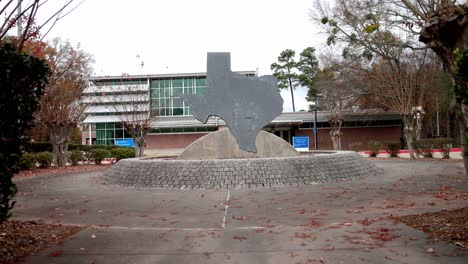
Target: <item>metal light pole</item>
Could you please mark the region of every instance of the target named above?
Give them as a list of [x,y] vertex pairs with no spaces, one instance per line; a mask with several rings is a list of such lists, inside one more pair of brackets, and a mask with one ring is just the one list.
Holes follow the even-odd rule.
[[314,149],[317,150],[318,150],[318,137],[317,120],[317,111],[315,107],[314,110],[314,126],[313,130],[314,136]]

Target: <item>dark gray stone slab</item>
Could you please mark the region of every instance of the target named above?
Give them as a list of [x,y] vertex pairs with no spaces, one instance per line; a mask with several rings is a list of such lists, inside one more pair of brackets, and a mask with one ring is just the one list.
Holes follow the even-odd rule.
[[195,118],[204,123],[207,121],[210,116],[219,116],[226,122],[231,132],[236,139],[237,143],[241,149],[251,152],[256,152],[256,147],[255,142],[257,133],[273,119],[282,113],[283,100],[281,97],[277,87],[277,81],[273,76],[249,77],[231,72],[230,57],[230,53],[208,53],[207,66],[207,86],[206,95],[202,96],[196,95],[180,95],[183,99],[191,108]]

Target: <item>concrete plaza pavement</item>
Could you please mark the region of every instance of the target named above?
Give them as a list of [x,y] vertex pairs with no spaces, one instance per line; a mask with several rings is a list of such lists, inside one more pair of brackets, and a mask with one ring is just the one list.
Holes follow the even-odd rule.
[[221,190],[164,190],[107,186],[95,183],[100,171],[18,179],[17,205],[13,211],[14,219],[85,226],[83,230],[65,242],[28,259],[28,263],[247,263],[468,263],[468,257],[462,249],[446,242],[429,239],[424,233],[390,219],[389,215],[407,215],[468,206],[468,180],[461,162],[435,160],[430,161],[394,160],[374,160],[384,174],[358,181],[265,189]]

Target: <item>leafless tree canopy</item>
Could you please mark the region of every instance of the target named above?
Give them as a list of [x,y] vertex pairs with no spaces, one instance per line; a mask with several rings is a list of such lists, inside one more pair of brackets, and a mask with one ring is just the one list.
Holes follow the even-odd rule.
[[323,54],[320,58],[324,65],[323,69],[318,72],[315,83],[315,87],[319,94],[318,107],[323,110],[329,111],[330,115],[329,121],[331,125],[331,129],[330,134],[333,144],[335,150],[341,150],[341,139],[342,133],[341,128],[343,124],[344,120],[341,113],[346,110],[352,110],[356,105],[356,103],[362,91],[359,86],[359,82],[351,82],[351,76],[353,76],[354,62],[350,60],[341,59],[331,54]]
[[455,1],[403,0],[336,0],[330,5],[327,1],[315,0],[315,7],[311,12],[311,20],[322,26],[328,37],[328,44],[333,45],[342,51],[343,57],[356,59],[364,58],[368,61],[361,64],[362,73],[355,75],[361,78],[362,87],[367,87],[369,94],[373,94],[386,107],[402,114],[405,125],[405,136],[412,157],[411,141],[415,133],[412,118],[414,107],[424,105],[423,100],[437,68],[434,63],[435,59],[429,48],[435,53],[453,75],[455,68],[455,48],[464,48],[468,45],[466,28],[467,20],[467,4]]
[[150,108],[149,97],[149,90],[146,83],[134,84],[131,85],[125,84],[126,76],[122,76],[122,83],[111,87],[105,86],[100,86],[99,82],[90,84],[92,89],[98,91],[106,87],[105,92],[102,93],[103,96],[95,97],[90,103],[92,104],[88,107],[104,107],[103,110],[111,114],[110,118],[113,119],[113,122],[120,123],[125,130],[132,138],[134,143],[136,156],[140,157],[144,155],[145,137],[151,128],[151,125],[154,121],[158,113]]
[[[75,2],[75,0],[66,0],[62,5],[52,6],[57,4],[46,0],[33,0],[29,1],[7,0],[0,2],[0,14],[4,16],[4,20],[0,27],[0,40],[12,35],[15,34],[17,38],[17,50],[20,51],[23,49],[24,42],[31,39],[42,40],[47,35],[57,22],[66,16],[80,5],[84,0]],[[45,10],[47,7],[55,11],[47,15],[44,20],[40,21],[38,19],[38,13],[43,12],[40,10]],[[11,32],[16,28],[18,32]]]
[[151,110],[149,100],[149,92],[141,86],[126,86],[124,94],[120,96],[120,100],[119,104],[114,104],[112,107],[115,112],[121,114],[118,115],[119,121],[125,129],[131,136],[134,142],[136,157],[142,157],[144,153],[145,137],[151,128],[151,124],[155,121],[156,113],[155,111]]

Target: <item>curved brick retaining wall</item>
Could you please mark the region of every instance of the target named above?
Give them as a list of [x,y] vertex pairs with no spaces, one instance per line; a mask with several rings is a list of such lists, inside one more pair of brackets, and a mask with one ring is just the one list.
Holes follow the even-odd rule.
[[332,154],[282,158],[234,159],[208,160],[166,160],[130,159],[121,160],[100,176],[99,182],[106,184],[135,187],[174,189],[202,189],[225,188],[231,189],[240,188],[252,188],[312,184],[354,180],[376,175],[381,172],[374,164],[354,152],[338,152]]

